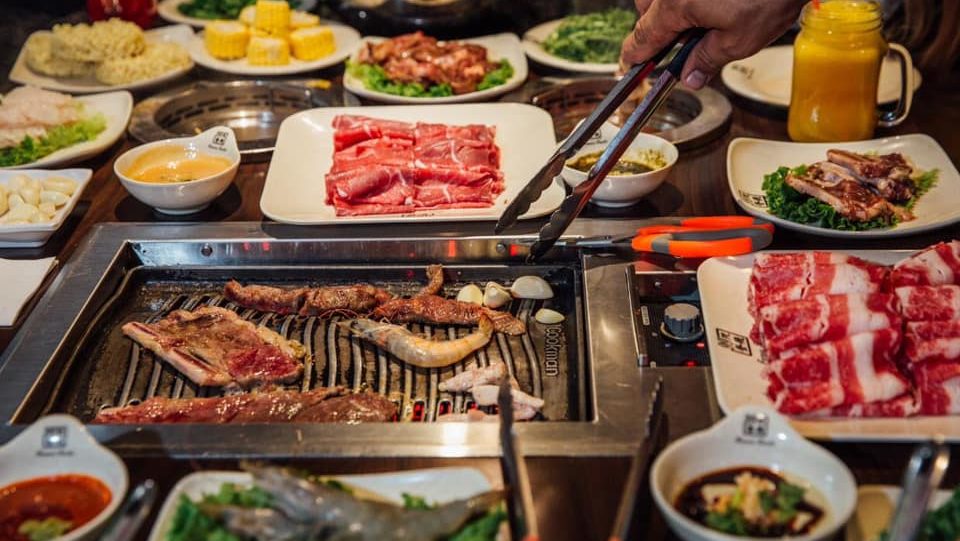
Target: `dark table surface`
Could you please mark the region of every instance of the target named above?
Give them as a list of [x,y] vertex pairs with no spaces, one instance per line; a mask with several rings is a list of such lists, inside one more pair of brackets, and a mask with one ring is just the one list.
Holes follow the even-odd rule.
[[[731,127],[722,137],[700,148],[684,152],[666,183],[643,202],[612,216],[595,208],[588,209],[587,216],[632,218],[731,214],[739,212],[728,190],[725,163],[726,147],[734,137],[747,136],[781,140],[788,138],[782,112],[761,108],[730,96],[734,106]],[[628,464],[626,459],[596,459],[542,458],[528,461],[543,540],[605,540],[612,523]],[[0,258],[25,258],[54,256],[65,262],[94,224],[105,222],[170,222],[127,194],[112,173],[113,159],[135,143],[125,138],[103,154],[79,166],[94,168],[95,174],[71,218],[46,246],[36,249],[0,249]],[[720,417],[707,369],[659,369],[664,379],[669,440],[710,425]],[[955,87],[927,83],[918,91],[910,118],[899,128],[878,132],[878,136],[923,132],[937,139],[955,163],[960,161],[960,94]],[[191,221],[264,221],[258,203],[269,163],[242,164],[234,185],[207,210],[190,217]],[[880,445],[827,443],[827,447],[848,463],[861,483],[896,483],[911,447],[903,444]],[[320,473],[369,472],[456,464],[474,466],[499,483],[499,466],[494,459],[372,459],[356,458],[295,460],[296,464]],[[917,248],[938,240],[958,237],[960,227],[952,227],[924,235],[885,241],[832,241],[778,230],[775,248]],[[186,472],[198,469],[237,467],[234,461],[174,460],[159,456],[126,457],[132,482],[155,477],[164,493]],[[29,31],[47,27],[62,15],[12,6],[0,24],[0,72],[6,72]],[[634,537],[663,538],[664,525],[649,502],[644,502]],[[5,347],[17,330],[17,326],[0,329],[0,351]],[[195,80],[224,78],[220,75],[198,68],[188,76]],[[338,68],[311,75],[337,80]],[[533,65],[534,74],[557,75],[550,70]],[[67,20],[82,20],[82,13],[62,16]],[[957,482],[956,466],[949,475],[953,482]]]

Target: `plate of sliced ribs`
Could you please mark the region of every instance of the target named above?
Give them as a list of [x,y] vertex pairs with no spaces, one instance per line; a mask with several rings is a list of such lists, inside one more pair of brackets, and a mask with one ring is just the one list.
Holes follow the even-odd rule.
[[763,253],[707,260],[699,269],[698,278],[718,400],[722,409],[728,413],[746,404],[771,406],[788,416],[803,435],[817,439],[907,441],[942,433],[949,441],[960,441],[960,352],[960,241],[943,242],[914,253],[897,251]]
[[892,237],[918,233],[960,222],[960,209],[953,200],[960,189],[960,173],[940,145],[928,135],[914,134],[902,136],[847,143],[795,143],[746,138],[735,139],[729,146],[727,156],[727,172],[730,189],[738,205],[747,213],[770,220],[783,227],[821,236],[850,238],[869,237]]

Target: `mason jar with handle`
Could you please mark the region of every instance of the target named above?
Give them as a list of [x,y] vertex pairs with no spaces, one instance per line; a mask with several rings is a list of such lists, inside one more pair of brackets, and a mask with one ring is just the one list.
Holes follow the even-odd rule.
[[[882,9],[877,2],[866,0],[828,0],[806,4],[800,16],[801,29],[794,46],[792,90],[788,121],[788,133],[794,141],[831,142],[870,139],[877,126],[887,127],[899,125],[910,111],[914,86],[912,58],[905,48],[897,44],[888,44],[882,34]],[[901,95],[895,110],[891,112],[880,112],[876,106],[881,64],[888,51],[900,57]]]

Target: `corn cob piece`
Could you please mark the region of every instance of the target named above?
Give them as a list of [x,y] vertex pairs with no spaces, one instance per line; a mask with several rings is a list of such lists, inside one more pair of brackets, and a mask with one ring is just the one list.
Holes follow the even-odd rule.
[[256,7],[255,5],[249,5],[241,10],[238,17],[239,21],[248,26],[254,26]]
[[290,26],[292,30],[309,27],[318,26],[320,21],[319,17],[314,14],[296,10],[291,13]]
[[246,26],[238,21],[215,21],[207,25],[204,34],[204,41],[208,52],[215,58],[226,60],[241,58],[246,55],[250,34]]
[[290,34],[290,41],[292,45],[293,54],[297,59],[308,61],[315,60],[330,55],[335,51],[336,47],[334,36],[329,27],[321,26],[315,26],[296,30]]
[[257,29],[275,36],[284,37],[289,33],[290,21],[290,7],[286,0],[257,0],[253,26]]
[[289,44],[285,39],[269,36],[253,36],[250,41],[247,53],[247,58],[250,65],[261,66],[287,65],[290,61],[290,51]]

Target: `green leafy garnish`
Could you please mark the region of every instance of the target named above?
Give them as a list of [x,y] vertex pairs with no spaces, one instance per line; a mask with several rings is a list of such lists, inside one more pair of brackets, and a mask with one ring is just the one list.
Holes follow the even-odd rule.
[[32,519],[22,522],[18,528],[17,533],[23,536],[28,537],[30,541],[49,541],[62,536],[71,530],[73,526],[72,522],[55,517],[50,517],[41,521]]
[[748,523],[742,512],[731,506],[723,513],[712,511],[707,514],[705,522],[708,527],[715,530],[734,535],[744,536],[748,534]]
[[[173,517],[172,525],[166,537],[166,541],[243,541],[230,532],[214,519],[202,512],[199,504],[182,495]],[[257,487],[244,488],[232,483],[224,483],[217,494],[204,495],[200,503],[206,504],[232,505],[250,508],[262,508],[269,507],[272,500],[270,494]]]
[[[190,0],[179,5],[178,10],[183,14],[192,17],[203,19],[234,19],[238,18],[240,11],[247,6],[255,4],[257,0]],[[294,8],[300,5],[299,0],[287,0],[288,4]]]
[[556,30],[547,37],[542,44],[544,49],[555,56],[579,62],[602,63],[613,63],[618,61],[623,40],[631,33],[636,20],[636,11],[614,8],[609,10],[582,15],[573,15],[564,19]]
[[912,210],[919,198],[935,186],[939,173],[939,169],[931,169],[921,173],[913,179],[915,184],[915,192],[913,197],[906,202],[905,206],[908,210]]
[[490,510],[490,511],[485,515],[469,523],[457,533],[449,537],[447,541],[492,541],[496,539],[498,531],[502,522],[507,519],[507,515],[502,505]]
[[48,129],[46,134],[38,138],[27,136],[17,146],[0,149],[0,167],[16,166],[36,161],[58,150],[83,142],[92,140],[106,129],[106,118],[99,113],[90,117],[68,124],[59,125]]
[[[376,64],[362,63],[348,61],[346,70],[348,74],[360,80],[367,89],[388,94],[407,97],[445,97],[454,95],[451,85],[444,83],[426,87],[420,83],[404,83],[391,80],[382,67]],[[485,75],[484,79],[478,84],[477,91],[484,90],[504,84],[513,76],[514,70],[511,64],[506,60],[502,60],[496,68]]]
[[497,68],[487,73],[482,81],[477,85],[477,91],[487,90],[488,89],[505,84],[514,74],[514,69],[508,60],[502,60]]
[[434,506],[429,504],[424,497],[410,494],[408,493],[402,493],[403,507],[407,509],[416,509],[425,510],[433,508]]

